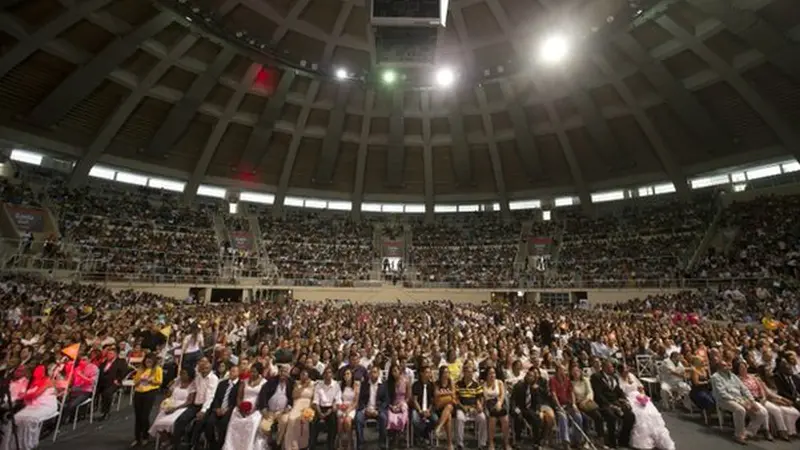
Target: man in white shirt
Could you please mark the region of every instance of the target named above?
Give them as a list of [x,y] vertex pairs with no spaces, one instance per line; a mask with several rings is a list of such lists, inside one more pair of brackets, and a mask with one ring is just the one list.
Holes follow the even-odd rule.
[[434,406],[434,396],[435,386],[431,380],[432,372],[430,366],[422,366],[420,369],[420,379],[412,384],[412,389],[411,408],[412,421],[417,439],[419,439],[423,442],[430,438],[438,419]]
[[213,374],[210,360],[205,356],[199,359],[197,366],[197,374],[194,380],[193,385],[195,392],[194,403],[188,407],[176,420],[173,426],[172,440],[174,449],[180,448],[181,440],[193,418],[196,418],[195,426],[192,427],[190,449],[195,448],[202,432],[205,415],[207,414],[214,399],[215,394],[219,381],[217,375]]
[[337,431],[337,419],[336,408],[341,402],[341,389],[339,383],[333,381],[333,369],[329,367],[324,370],[322,380],[316,384],[314,391],[313,404],[316,414],[311,433],[311,438],[309,444],[309,450],[313,450],[317,441],[318,435],[321,431],[325,431],[327,438],[327,450],[334,450],[335,446]]
[[661,390],[664,396],[664,401],[670,406],[674,400],[682,398],[686,406],[690,409],[690,401],[688,395],[691,389],[685,380],[685,368],[680,361],[680,352],[672,352],[669,357],[664,360],[660,370]]

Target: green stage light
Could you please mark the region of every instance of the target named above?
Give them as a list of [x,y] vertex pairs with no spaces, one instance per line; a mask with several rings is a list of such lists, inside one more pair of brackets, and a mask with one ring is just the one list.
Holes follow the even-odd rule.
[[391,84],[395,82],[397,78],[397,76],[395,72],[390,70],[387,70],[387,71],[383,73],[382,78],[383,82],[387,84]]

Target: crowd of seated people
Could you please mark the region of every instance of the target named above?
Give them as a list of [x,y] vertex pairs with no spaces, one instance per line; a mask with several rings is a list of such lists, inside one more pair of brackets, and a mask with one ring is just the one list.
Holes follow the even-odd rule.
[[[700,307],[691,318],[675,318],[673,312],[686,310],[677,302],[659,302],[663,315],[616,311],[541,308],[527,303],[470,305],[428,301],[425,305],[282,302],[207,305],[134,292],[113,293],[97,286],[60,283],[16,275],[0,281],[7,326],[1,333],[4,370],[11,375],[14,391],[24,407],[17,415],[26,450],[36,446],[43,422],[57,412],[54,399],[67,395],[65,414],[76,414],[69,406],[89,395],[94,378],[99,378],[100,419],[111,413],[110,404],[125,378],[133,380],[134,446],[140,446],[156,436],[178,448],[195,448],[203,436],[211,449],[250,450],[269,444],[288,450],[317,447],[322,433],[330,450],[340,437],[345,446],[354,435],[355,449],[366,446],[365,425],[374,420],[378,427],[378,444],[402,437],[409,426],[420,443],[437,436],[450,447],[465,445],[465,423],[473,422],[478,446],[494,448],[496,442],[537,447],[553,437],[564,444],[582,445],[587,437],[609,447],[675,449],[656,402],[668,407],[681,402],[712,415],[719,409],[734,413],[734,439],[743,442],[760,432],[772,439],[766,416],[778,438],[797,439],[800,327],[796,313],[780,310],[770,328],[734,328],[708,319]],[[660,389],[641,380],[643,360],[650,364],[660,360]],[[73,343],[83,344],[75,361],[61,355]],[[64,384],[70,370],[80,382]],[[775,308],[788,308],[790,304],[773,302]],[[160,410],[154,421],[150,412]]]
[[563,241],[555,269],[559,272],[555,278],[563,285],[580,282],[602,286],[634,284],[659,280],[674,280],[683,274],[682,261],[686,259],[688,253],[700,240],[712,218],[716,207],[712,193],[699,193],[688,202],[676,200],[652,199],[649,203],[625,206],[622,210],[596,217],[587,217],[577,209],[567,210],[558,216],[565,222]]
[[442,282],[465,286],[514,286],[514,273],[513,266],[520,240],[521,225],[519,220],[504,220],[499,213],[484,213],[454,214],[437,216],[435,222],[426,224],[422,218],[413,223],[413,238],[411,254],[411,265],[416,268],[418,280],[425,282]]
[[105,183],[101,186],[94,183],[86,187],[74,190],[51,188],[49,193],[51,200],[60,204],[60,229],[66,240],[75,248],[81,259],[82,271],[100,276],[107,274],[122,279],[142,277],[165,279],[215,278],[219,271],[219,255],[217,239],[212,225],[211,206],[202,205],[192,208],[181,206],[178,195],[146,188],[124,189],[117,184]]
[[22,206],[37,207],[41,205],[41,194],[37,194],[25,183],[19,180],[13,181],[4,178],[0,178],[0,201]]
[[734,202],[723,211],[723,215],[719,228],[721,232],[733,234],[729,247],[722,251],[712,247],[696,265],[695,272],[699,278],[759,278],[780,275],[798,277],[800,264],[800,223],[796,220],[797,212],[800,208],[800,196],[795,195],[761,197],[748,201]]
[[605,306],[616,311],[647,314],[660,314],[666,311],[672,311],[679,314],[692,314],[711,320],[749,324],[761,322],[766,317],[782,319],[781,314],[790,317],[800,315],[800,300],[797,290],[782,282],[754,286],[750,285],[741,285],[724,287],[720,286],[714,289],[687,290],[674,293],[664,293]]
[[369,279],[372,265],[375,255],[372,244],[373,236],[373,225],[370,220],[354,221],[347,215],[330,212],[287,210],[283,218],[275,218],[267,211],[258,216],[265,252],[270,261],[277,266],[280,276],[285,279],[292,279],[299,283],[315,283],[325,280],[344,282]]

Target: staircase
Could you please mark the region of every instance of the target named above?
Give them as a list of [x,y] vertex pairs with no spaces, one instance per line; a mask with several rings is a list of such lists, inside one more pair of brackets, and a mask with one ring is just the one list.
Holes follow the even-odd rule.
[[689,271],[693,270],[697,263],[714,243],[719,241],[718,235],[721,235],[719,226],[725,207],[724,202],[719,202],[714,216],[702,237],[694,248],[694,251],[685,256],[681,262],[685,262],[685,270]]
[[405,279],[410,281],[417,279],[417,269],[415,265],[411,263],[411,257],[413,250],[413,226],[407,223],[403,225],[403,235],[405,248],[404,249],[404,273]]
[[218,246],[222,246],[222,243],[231,240],[229,235],[223,218],[220,212],[215,212],[212,217],[214,229],[217,240]]
[[524,271],[526,266],[526,261],[528,257],[528,239],[527,239],[531,232],[533,223],[532,221],[526,221],[522,223],[516,255],[514,261],[514,277],[518,279]]

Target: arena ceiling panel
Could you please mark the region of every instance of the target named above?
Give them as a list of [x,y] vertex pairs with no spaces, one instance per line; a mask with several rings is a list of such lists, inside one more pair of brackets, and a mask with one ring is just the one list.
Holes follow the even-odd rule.
[[[5,0],[0,15],[0,134],[62,144],[79,159],[74,178],[79,181],[98,162],[144,167],[189,181],[187,190],[193,192],[199,183],[228,180],[227,184],[263,185],[280,199],[295,192],[350,199],[400,199],[434,204],[434,199],[513,199],[549,192],[577,194],[587,202],[590,192],[628,183],[671,180],[680,191],[691,174],[800,152],[800,43],[800,4],[794,0],[640,0],[648,7],[631,22],[608,19],[626,8],[627,0],[451,0],[446,28],[439,30],[433,67],[399,70],[407,81],[388,87],[377,81],[375,37],[364,0]],[[574,41],[566,62],[545,68],[533,61],[541,41],[554,32],[567,31]],[[438,66],[453,67],[460,76],[449,89],[419,88]],[[188,20],[180,11],[211,11],[215,21]],[[343,67],[355,78],[343,82],[331,75]]]

